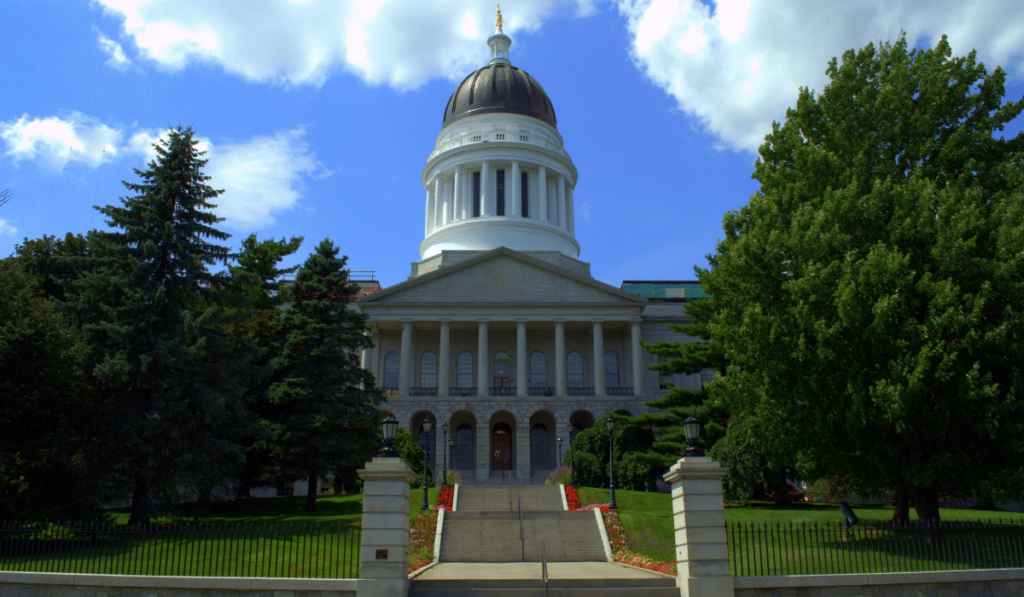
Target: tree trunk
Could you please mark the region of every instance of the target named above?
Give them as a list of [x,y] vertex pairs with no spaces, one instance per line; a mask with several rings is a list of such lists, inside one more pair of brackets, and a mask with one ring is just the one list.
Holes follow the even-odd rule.
[[316,512],[316,501],[318,490],[318,474],[314,472],[310,472],[308,478],[308,487],[306,501],[305,511],[309,513]]
[[135,487],[133,493],[131,508],[131,512],[128,524],[133,525],[144,523],[148,521],[150,508],[149,486],[143,472],[138,472],[135,476]]
[[909,499],[907,490],[903,488],[898,488],[893,495],[894,509],[892,520],[895,524],[905,525],[909,523]]
[[940,519],[938,504],[938,489],[934,487],[926,487],[924,488],[911,488],[910,492],[913,500],[913,505],[923,529],[923,535],[926,543],[935,544],[942,540],[939,527]]

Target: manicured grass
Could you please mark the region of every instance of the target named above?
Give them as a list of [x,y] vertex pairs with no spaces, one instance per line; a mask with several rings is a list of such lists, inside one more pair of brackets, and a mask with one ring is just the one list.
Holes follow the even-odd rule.
[[[659,561],[673,561],[675,557],[671,496],[667,494],[616,490],[616,500],[620,519],[631,547],[635,551]],[[797,523],[812,524],[841,523],[844,519],[838,505],[815,503],[795,502],[787,506],[778,506],[770,502],[753,502],[746,504],[726,504],[725,519],[728,524],[736,523],[766,525]],[[999,511],[956,509],[940,509],[940,515],[943,521],[1010,521],[1024,524],[1024,514]],[[893,509],[887,506],[855,506],[854,511],[862,521],[891,521]],[[578,492],[582,506],[609,501],[609,490],[579,487]],[[916,513],[911,509],[911,518],[916,520]],[[758,545],[769,539],[757,539]]]

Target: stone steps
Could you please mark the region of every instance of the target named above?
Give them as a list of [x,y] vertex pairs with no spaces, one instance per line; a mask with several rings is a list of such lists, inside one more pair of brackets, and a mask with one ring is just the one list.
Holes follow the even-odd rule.
[[518,512],[464,512],[460,511],[446,513],[441,543],[440,562],[540,562],[542,541],[548,562],[606,561],[606,553],[592,512],[538,512],[524,513],[521,532]]

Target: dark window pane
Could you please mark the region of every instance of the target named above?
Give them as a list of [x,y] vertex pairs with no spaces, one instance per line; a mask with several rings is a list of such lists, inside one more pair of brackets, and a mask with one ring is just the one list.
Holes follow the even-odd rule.
[[385,355],[384,364],[384,382],[383,386],[386,388],[398,388],[399,384],[399,373],[400,361],[398,352],[389,352]]
[[468,352],[461,352],[457,358],[457,387],[462,388],[470,388],[473,384],[473,356]]
[[479,217],[481,206],[480,202],[481,186],[481,172],[473,172],[473,217]]
[[521,211],[522,217],[529,217],[529,177],[527,172],[521,172]]
[[505,216],[505,170],[501,169],[496,170],[496,215],[501,216]]
[[530,360],[530,386],[534,388],[541,388],[546,387],[546,359],[543,353],[538,351],[532,354]]
[[583,362],[581,354],[577,352],[572,352],[567,355],[567,377],[568,387],[573,388],[579,388],[583,387]]

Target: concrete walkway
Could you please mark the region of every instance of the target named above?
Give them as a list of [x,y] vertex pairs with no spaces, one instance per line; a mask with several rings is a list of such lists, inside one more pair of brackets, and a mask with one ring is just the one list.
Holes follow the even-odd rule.
[[[417,576],[414,580],[542,580],[541,563],[523,562],[493,563],[470,563],[448,562],[438,564]],[[600,562],[557,562],[548,564],[548,579],[660,579],[673,578],[665,575],[612,563]]]

